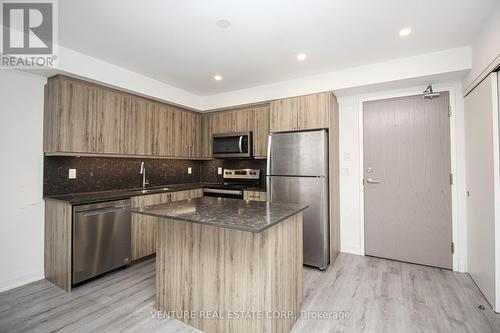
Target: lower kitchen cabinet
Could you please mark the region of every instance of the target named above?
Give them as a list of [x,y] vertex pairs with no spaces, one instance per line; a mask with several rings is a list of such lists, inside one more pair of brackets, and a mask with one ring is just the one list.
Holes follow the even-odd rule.
[[267,193],[265,192],[259,191],[255,191],[245,190],[243,196],[244,196],[244,200],[257,201],[263,201],[263,202],[267,201]]
[[72,239],[72,205],[67,202],[57,200],[45,199],[45,211],[44,242],[44,270],[46,279],[69,293],[71,289],[71,281],[72,263],[71,259]]
[[[156,252],[156,218],[154,217],[136,214],[132,214],[131,233],[131,240],[132,260],[136,260],[153,254]],[[172,192],[133,197],[131,199],[132,207],[137,207],[157,204],[182,200],[204,196],[202,189],[194,189],[192,190],[188,190]]]

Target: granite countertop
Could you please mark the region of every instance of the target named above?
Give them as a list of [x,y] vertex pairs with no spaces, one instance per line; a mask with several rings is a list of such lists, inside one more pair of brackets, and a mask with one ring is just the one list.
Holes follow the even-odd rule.
[[190,183],[186,184],[176,184],[150,187],[146,188],[147,192],[143,192],[142,188],[127,189],[121,190],[101,191],[60,195],[44,197],[44,199],[51,199],[64,201],[74,205],[94,203],[99,202],[113,200],[120,200],[129,198],[135,196],[164,193],[186,190],[201,188],[208,185],[208,183]]
[[[261,232],[297,213],[309,207],[303,204],[277,203],[268,202],[248,201],[237,199],[210,197],[197,198],[173,202],[147,206],[131,209],[131,213],[181,220],[196,223],[257,233]],[[167,219],[164,223],[168,223]]]

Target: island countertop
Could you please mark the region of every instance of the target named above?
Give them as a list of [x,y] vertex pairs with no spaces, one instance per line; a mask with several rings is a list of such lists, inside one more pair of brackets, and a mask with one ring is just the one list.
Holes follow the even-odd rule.
[[130,210],[133,213],[152,216],[169,219],[175,219],[190,222],[257,233],[261,232],[282,221],[306,209],[308,205],[298,204],[282,203],[249,201],[238,199],[210,197],[202,197],[192,199],[135,208]]

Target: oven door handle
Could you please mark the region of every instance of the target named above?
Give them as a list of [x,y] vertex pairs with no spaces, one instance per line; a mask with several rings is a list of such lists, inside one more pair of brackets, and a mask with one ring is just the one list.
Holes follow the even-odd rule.
[[238,190],[234,190],[218,189],[212,189],[206,188],[202,191],[205,193],[224,194],[238,195],[242,195],[242,191]]

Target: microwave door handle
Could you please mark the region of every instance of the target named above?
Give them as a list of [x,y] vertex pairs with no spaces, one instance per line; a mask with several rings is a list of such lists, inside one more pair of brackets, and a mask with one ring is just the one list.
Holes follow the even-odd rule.
[[242,134],[239,138],[239,152],[242,153],[243,153],[242,144],[243,138]]

